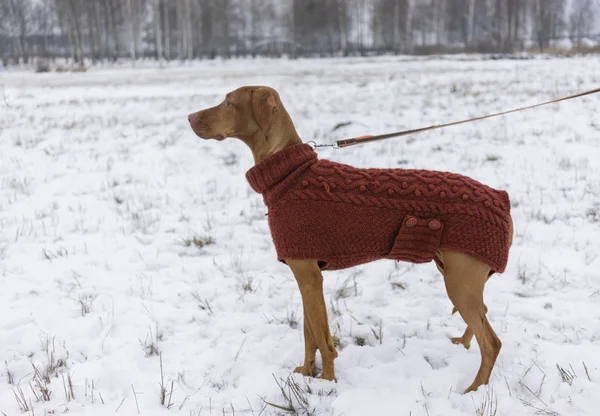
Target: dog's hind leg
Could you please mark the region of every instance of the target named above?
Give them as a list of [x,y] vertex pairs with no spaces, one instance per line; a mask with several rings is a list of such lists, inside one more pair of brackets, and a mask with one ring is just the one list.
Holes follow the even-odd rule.
[[[464,334],[460,337],[454,337],[450,340],[455,344],[461,344],[467,349],[469,349],[472,338],[474,334],[473,330],[468,326],[466,327]],[[510,220],[509,245],[513,244],[512,243],[513,237],[513,225],[512,220]],[[457,308],[453,306],[452,314],[455,314],[457,312]],[[487,306],[484,304],[485,315],[488,311]],[[442,275],[444,274],[443,270],[437,265]],[[492,276],[488,275],[488,279]]]
[[[460,337],[452,337],[451,339],[452,343],[457,344],[461,344],[467,349],[471,348],[470,347],[471,341],[474,334],[473,330],[468,326],[466,327],[464,334]],[[488,310],[486,305],[484,303],[484,309],[486,315],[488,311]],[[456,307],[454,307],[452,313],[453,314],[457,312],[458,311]]]
[[[467,349],[469,349],[474,333],[472,329],[468,325],[461,337],[454,337],[450,338],[453,344],[461,344]],[[444,275],[444,271],[439,262],[435,262],[436,266],[442,275]],[[458,311],[455,305],[452,311],[452,316]],[[442,261],[441,254],[439,252],[436,254],[440,262]],[[486,305],[484,303],[484,310],[487,315],[488,310]]]
[[323,368],[321,378],[329,380],[335,380],[334,360],[338,355],[333,343],[328,323],[326,307],[322,287],[323,279],[317,260],[302,260],[284,259],[291,269],[297,281],[301,294],[303,303],[304,317],[305,357],[304,365],[294,370],[303,374],[310,375],[316,372],[315,362],[316,350],[317,348],[322,356]]
[[480,385],[489,383],[490,375],[502,345],[487,319],[485,306],[483,302],[483,292],[490,270],[489,266],[470,256],[456,252],[446,251],[442,253],[444,264],[444,279],[449,298],[468,326],[467,331],[472,333],[476,338],[481,352],[481,364],[473,383],[466,389],[465,393],[476,390]]

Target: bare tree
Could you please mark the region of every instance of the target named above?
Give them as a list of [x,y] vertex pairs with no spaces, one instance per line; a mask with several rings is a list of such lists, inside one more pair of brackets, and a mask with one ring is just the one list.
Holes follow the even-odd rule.
[[322,55],[328,52],[330,53],[339,49],[340,41],[340,36],[339,29],[336,30],[340,22],[335,18],[340,8],[345,11],[343,5],[338,4],[337,0],[293,0],[294,26],[294,37],[296,41],[304,45],[304,50]]
[[[4,19],[0,19],[0,57],[2,60],[2,65],[7,67],[8,63],[8,58],[6,50],[6,44],[9,37],[8,22]],[[0,1],[0,14],[6,17],[7,13],[5,9],[4,9],[6,5],[4,1]]]
[[165,52],[165,56],[167,60],[172,60],[171,49],[171,6],[170,8],[171,3],[165,0],[162,4],[163,8],[164,38]]
[[175,3],[176,27],[177,45],[177,53],[178,59],[183,60],[184,58],[184,54],[185,44],[187,40],[183,29],[185,22],[185,16],[184,5],[185,0],[176,0]]
[[106,58],[115,59],[117,44],[117,40],[112,36],[116,32],[114,28],[115,27],[114,23],[113,14],[112,4],[111,0],[104,0],[102,6],[103,4],[104,18],[103,16],[105,37],[104,40],[104,55]]
[[415,0],[405,0],[405,4],[406,6],[405,10],[404,39],[404,53],[412,53],[413,45],[413,26],[415,7]]
[[193,56],[193,34],[191,16],[192,10],[190,0],[177,0],[175,3],[177,48],[178,56],[180,60],[191,59]]
[[438,46],[446,43],[445,35],[446,33],[446,28],[447,14],[446,7],[447,5],[446,0],[432,0],[432,6],[433,18],[432,18],[435,36],[435,42]]
[[191,0],[186,0],[186,31],[185,31],[187,39],[187,54],[186,58],[189,60],[193,59],[194,55],[194,48],[193,41],[194,43],[193,28],[193,9],[191,4]]
[[473,41],[474,36],[475,22],[475,0],[467,0],[467,5],[466,28],[466,38],[465,45],[471,45]]
[[66,29],[69,41],[72,60],[81,66],[83,65],[84,56],[82,31],[83,21],[83,4],[75,0],[56,0],[56,8],[58,15],[59,24],[64,30]]
[[128,17],[130,30],[130,56],[132,61],[132,65],[135,65],[136,57],[136,32],[135,34],[137,14],[133,13],[137,10],[135,8],[136,2],[137,4],[136,0],[126,0],[126,4],[128,13]]
[[348,54],[348,13],[347,2],[344,0],[337,0],[337,9],[338,27],[340,39],[339,47],[342,54],[345,56]]
[[585,37],[591,34],[594,26],[595,13],[598,7],[598,3],[593,0],[578,0],[572,3],[572,9],[569,18],[569,32],[571,40],[580,46]]
[[579,42],[592,31],[595,17],[598,13],[598,0],[403,0],[0,0],[0,54],[5,65],[8,61],[28,63],[35,57],[69,57],[81,65],[88,59],[95,63],[108,58],[114,60],[124,56],[135,62],[140,56],[152,56],[159,60],[176,58],[182,60],[219,56],[273,54],[325,56],[373,53],[429,53],[445,48],[476,50],[484,52],[522,50],[532,37],[541,50],[546,50],[554,39],[570,37],[574,42]]
[[565,0],[535,0],[534,4],[533,23],[535,29],[536,37],[539,49],[543,52],[549,45],[551,39],[557,36],[564,26],[564,20]]
[[154,34],[155,38],[156,52],[156,56],[161,66],[164,58],[162,45],[163,39],[162,27],[161,18],[161,0],[153,0],[153,13],[155,33]]
[[93,1],[86,1],[85,4],[85,26],[87,26],[88,43],[90,52],[89,54],[92,60],[92,63],[95,64],[99,59],[100,55],[100,51],[99,42],[100,34],[98,30],[98,26],[96,20],[96,16],[95,9],[96,3]]
[[294,3],[295,5],[295,0],[291,0],[292,4],[288,9],[287,17],[289,20],[288,28],[289,26],[289,37],[291,41],[291,48],[290,52],[292,59],[296,58],[297,54],[297,50],[296,45],[297,45],[296,32],[296,21]]
[[[56,13],[54,9],[54,3],[49,0],[41,0],[33,3],[29,18],[29,27],[32,33],[36,35],[29,44],[33,55],[42,57],[46,59],[50,57],[56,51],[52,51],[54,45],[52,37],[53,32],[57,25],[56,17]],[[0,55],[2,54],[0,49]]]
[[32,9],[32,3],[28,0],[6,0],[2,9],[4,15],[11,22],[10,26],[15,29],[16,35],[16,39],[19,50],[19,56],[23,59],[23,63],[27,64],[29,59],[29,50],[27,37],[28,33],[28,20],[27,18]]
[[248,29],[249,45],[252,56],[256,56],[257,51],[256,51],[258,36],[259,25],[261,13],[260,6],[260,2],[257,0],[250,0],[250,3],[248,13]]
[[448,6],[448,24],[447,29],[449,33],[448,38],[449,42],[459,42],[465,47],[470,47],[473,39],[473,29],[475,13],[475,0],[449,0],[450,4]]

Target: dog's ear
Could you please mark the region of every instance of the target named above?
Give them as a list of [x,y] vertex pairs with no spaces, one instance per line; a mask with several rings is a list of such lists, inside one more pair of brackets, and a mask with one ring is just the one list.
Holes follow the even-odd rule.
[[273,92],[265,88],[257,88],[251,91],[251,107],[253,116],[265,136],[269,133],[272,127],[275,115],[278,110],[277,101]]

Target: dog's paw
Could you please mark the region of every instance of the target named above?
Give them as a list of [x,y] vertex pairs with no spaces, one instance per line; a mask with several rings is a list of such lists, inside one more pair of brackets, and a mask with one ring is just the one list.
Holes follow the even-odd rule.
[[312,377],[316,376],[316,366],[300,366],[295,368],[293,372],[296,373],[303,374],[301,375]]
[[323,372],[321,376],[318,378],[325,380],[337,382],[337,380],[334,374],[332,372],[331,374]]
[[462,339],[464,338],[461,337],[452,337],[451,340],[453,344],[459,344],[463,345],[466,349],[469,349],[470,347],[470,341],[468,342]]
[[463,394],[467,394],[471,392],[477,391],[478,389],[478,388],[483,384],[476,381],[474,381],[473,384],[466,389]]

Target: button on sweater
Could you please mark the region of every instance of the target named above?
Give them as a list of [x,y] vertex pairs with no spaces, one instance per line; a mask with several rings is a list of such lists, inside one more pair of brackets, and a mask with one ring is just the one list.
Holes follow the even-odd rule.
[[447,249],[468,254],[488,264],[493,272],[504,272],[507,263],[510,244],[510,204],[507,192],[494,189],[462,175],[437,171],[402,169],[361,169],[327,160],[320,160],[310,145],[298,144],[279,151],[260,162],[247,172],[246,177],[251,187],[262,195],[268,210],[268,220],[278,259],[316,259],[323,270],[338,270],[381,259],[423,263],[435,260],[443,268],[435,254],[438,249]]

